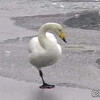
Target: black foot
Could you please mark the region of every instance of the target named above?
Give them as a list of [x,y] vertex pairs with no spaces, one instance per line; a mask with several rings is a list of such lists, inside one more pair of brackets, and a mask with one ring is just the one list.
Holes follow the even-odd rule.
[[46,83],[45,83],[41,86],[39,87],[42,89],[50,89],[55,87],[55,85],[50,85]]

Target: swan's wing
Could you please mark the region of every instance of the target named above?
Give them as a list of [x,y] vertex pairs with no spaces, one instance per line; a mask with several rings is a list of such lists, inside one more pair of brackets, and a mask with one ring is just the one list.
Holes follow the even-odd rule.
[[52,41],[58,44],[57,45],[57,46],[60,52],[62,53],[62,51],[61,47],[57,42],[56,38],[55,37],[52,33],[46,32],[46,36]]
[[60,53],[62,53],[62,49],[60,45],[61,44],[57,44],[58,50],[59,48]]
[[57,41],[55,37],[52,33],[46,32],[46,36],[52,41],[56,43],[57,43]]
[[31,39],[29,43],[29,53],[35,52],[33,53],[43,51],[43,49],[40,44],[38,40],[38,37],[35,37]]

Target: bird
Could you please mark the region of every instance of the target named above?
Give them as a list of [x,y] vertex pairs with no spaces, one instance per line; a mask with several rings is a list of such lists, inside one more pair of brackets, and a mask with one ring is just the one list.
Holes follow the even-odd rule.
[[39,88],[43,88],[42,89],[46,88],[50,89],[55,87],[55,85],[51,85],[46,83],[44,79],[42,70],[40,70],[44,67],[45,67],[55,64],[60,58],[62,54],[62,49],[60,45],[61,44],[58,44],[57,40],[54,35],[56,35],[60,37],[65,43],[67,43],[66,38],[66,32],[63,26],[60,24],[53,22],[49,22],[44,24],[40,27],[39,32],[39,33],[37,37],[34,37],[30,40],[29,45],[29,60],[32,65],[36,67],[39,72],[39,74],[41,78],[43,83]]

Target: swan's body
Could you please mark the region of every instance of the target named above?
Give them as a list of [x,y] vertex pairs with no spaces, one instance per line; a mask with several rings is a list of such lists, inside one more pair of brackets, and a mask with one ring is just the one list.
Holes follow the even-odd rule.
[[[33,65],[39,70],[40,74],[41,77],[43,82],[43,86],[42,86],[43,88],[45,83],[44,81],[41,69],[42,67],[46,67],[55,63],[56,63],[56,62],[60,57],[62,54],[61,46],[58,44],[56,39],[53,34],[46,32],[50,30],[51,30],[56,33],[66,42],[64,38],[65,35],[62,33],[60,33],[64,31],[62,26],[60,24],[54,23],[47,23],[45,24],[40,28],[38,37],[35,37],[30,40],[29,47],[29,55],[30,63]],[[48,86],[47,84],[46,87]],[[50,84],[49,86],[51,86]]]
[[43,48],[40,43],[38,39],[38,37],[36,37],[32,38],[32,39],[29,44],[29,49],[30,47],[29,51],[30,53],[29,57],[30,55],[30,60],[31,64],[37,67],[38,69],[42,67],[46,67],[55,63],[60,57],[62,53],[61,46],[57,43],[56,39],[53,34],[49,33],[46,33],[46,35],[48,39],[48,40],[45,45],[47,45],[46,49]]

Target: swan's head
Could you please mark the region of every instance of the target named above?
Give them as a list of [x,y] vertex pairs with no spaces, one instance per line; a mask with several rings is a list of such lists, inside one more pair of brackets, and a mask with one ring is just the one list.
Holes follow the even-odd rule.
[[65,43],[67,43],[66,38],[66,33],[64,28],[61,24],[55,23],[47,23],[47,30],[50,30],[57,34]]

